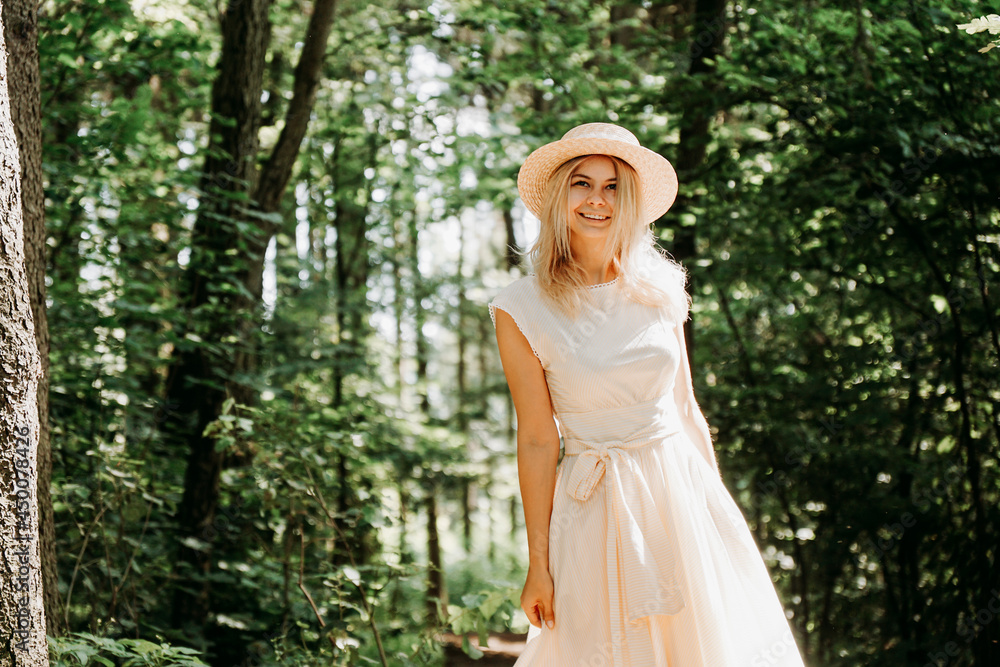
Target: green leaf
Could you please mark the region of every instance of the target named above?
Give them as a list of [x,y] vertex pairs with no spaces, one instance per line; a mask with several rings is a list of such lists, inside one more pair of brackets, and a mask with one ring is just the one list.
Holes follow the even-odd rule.
[[467,635],[463,635],[462,644],[462,649],[466,654],[474,659],[480,659],[486,654],[478,648],[472,645]]
[[480,613],[487,619],[491,618],[505,601],[506,595],[502,592],[493,592],[480,604],[479,609]]
[[477,619],[476,626],[479,644],[481,646],[488,646],[489,636],[486,618],[480,615]]

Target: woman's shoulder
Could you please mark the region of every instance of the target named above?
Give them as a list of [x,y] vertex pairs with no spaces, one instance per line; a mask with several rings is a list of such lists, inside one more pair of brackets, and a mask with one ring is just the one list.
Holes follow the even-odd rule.
[[515,280],[499,290],[495,298],[507,298],[534,294],[537,289],[537,277],[535,273],[530,273]]
[[536,286],[536,278],[534,274],[530,274],[521,277],[508,284],[496,293],[488,304],[491,316],[495,316],[494,309],[499,308],[506,311],[517,320],[523,324],[523,320],[534,310],[534,306],[538,301],[538,294]]

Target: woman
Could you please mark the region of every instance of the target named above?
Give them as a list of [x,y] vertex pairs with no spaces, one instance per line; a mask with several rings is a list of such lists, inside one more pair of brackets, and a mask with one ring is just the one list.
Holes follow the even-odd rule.
[[[529,155],[518,176],[519,193],[527,208],[541,220],[540,236],[530,252],[534,272],[504,288],[489,305],[505,374],[516,410],[518,472],[528,538],[529,569],[520,602],[531,623],[527,646],[516,666],[715,667],[802,667],[799,652],[766,567],[743,517],[720,478],[709,429],[694,396],[683,331],[689,308],[683,267],[657,250],[650,224],[667,212],[677,194],[677,178],[668,160],[641,146],[630,132],[608,123],[582,125]],[[566,455],[560,462],[560,435]]]

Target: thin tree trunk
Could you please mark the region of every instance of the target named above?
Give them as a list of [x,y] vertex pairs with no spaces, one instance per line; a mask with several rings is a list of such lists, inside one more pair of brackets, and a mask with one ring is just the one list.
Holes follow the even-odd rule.
[[[36,667],[49,665],[39,540],[38,509],[38,437],[39,433],[38,384],[42,372],[34,329],[25,261],[23,214],[17,142],[9,103],[6,42],[0,25],[0,305],[0,408],[0,521],[0,667]],[[7,13],[3,7],[1,24]]]
[[610,38],[611,44],[628,48],[634,40],[636,31],[635,27],[622,24],[635,18],[638,11],[642,3],[632,1],[615,3],[610,9],[610,17],[612,25],[615,26],[610,33]]
[[506,242],[505,255],[506,268],[510,270],[520,265],[520,257],[517,253],[518,247],[514,230],[513,216],[510,206],[504,206],[502,212]]
[[364,340],[369,336],[367,283],[369,275],[370,244],[367,238],[368,206],[356,203],[360,196],[366,202],[370,201],[369,184],[364,175],[365,169],[375,163],[375,137],[363,137],[361,141],[345,132],[337,136],[329,171],[334,192],[336,313],[338,340],[341,349],[335,364],[334,405],[343,404],[342,382],[345,377],[362,370],[364,359]]
[[2,3],[4,35],[9,55],[7,69],[11,115],[16,133],[20,156],[25,260],[36,341],[39,353],[42,373],[38,385],[38,506],[42,575],[48,635],[62,635],[62,606],[59,592],[53,505],[51,495],[52,461],[49,415],[50,340],[46,304],[46,239],[42,160],[42,133],[37,3],[31,0],[7,0]]
[[[343,382],[348,376],[363,371],[365,359],[365,341],[369,336],[367,287],[369,272],[370,243],[367,238],[368,205],[358,205],[357,194],[369,187],[364,175],[365,169],[374,162],[374,148],[367,137],[360,146],[347,134],[338,136],[331,162],[331,178],[335,192],[335,268],[336,300],[335,305],[338,342],[340,350],[334,363],[332,392],[334,406],[345,405]],[[363,525],[353,529],[346,520],[349,510],[360,503],[351,485],[350,460],[342,452],[338,457],[338,495],[336,521],[338,535],[350,536],[351,544],[342,543],[334,555],[334,563],[347,563],[350,558],[347,550],[355,545],[361,547],[359,561],[367,561],[366,541],[362,537]],[[370,202],[370,195],[366,192],[363,201]]]
[[509,503],[510,531],[510,538],[515,541],[518,537],[519,519],[520,512],[518,498],[516,495],[511,495]]
[[[401,567],[405,567],[414,561],[407,542],[409,515],[408,509],[410,498],[406,488],[406,481],[400,476],[396,484],[399,501],[399,530],[397,547],[399,555],[399,563]],[[400,615],[404,602],[405,597],[402,585],[402,576],[394,581],[389,601],[387,613],[390,618],[396,618]]]
[[409,236],[410,243],[409,247],[410,273],[412,277],[413,285],[414,317],[414,329],[416,340],[416,385],[419,398],[419,411],[426,416],[430,412],[429,395],[427,389],[427,375],[429,351],[429,346],[424,333],[424,328],[426,321],[426,315],[421,305],[426,291],[422,281],[419,266],[419,233],[417,217],[415,213],[410,217]]
[[[464,274],[466,237],[465,224],[459,219],[459,252],[456,275],[456,285],[458,292],[457,333],[457,354],[456,381],[457,385],[456,408],[457,426],[465,441],[466,460],[470,462],[475,461],[478,449],[474,438],[470,437],[469,422],[469,414],[473,408],[469,404],[467,381],[467,371],[466,358],[469,345],[466,330],[466,313],[468,306]],[[474,479],[466,477],[462,482],[462,501],[463,547],[466,553],[471,553],[472,549],[473,516],[477,505],[478,487]]]
[[[477,411],[480,419],[485,419],[489,414],[488,390],[490,379],[490,369],[488,349],[493,338],[491,334],[492,327],[487,314],[481,312],[477,318],[477,358],[479,385]],[[488,454],[483,485],[484,506],[487,513],[487,556],[490,566],[496,563],[496,549],[497,543],[496,522],[494,510],[493,475],[495,468],[495,459],[492,454]],[[477,269],[478,275],[482,275],[488,259],[493,257],[488,246],[484,245],[487,251],[480,254],[480,261]]]
[[395,325],[395,347],[394,352],[395,388],[398,405],[403,408],[405,381],[403,371],[403,362],[405,357],[403,341],[403,318],[405,311],[405,295],[403,291],[403,275],[404,267],[403,240],[401,232],[401,226],[398,220],[399,213],[394,197],[390,201],[390,223],[392,227],[392,234],[393,244],[391,258],[393,289],[393,310]]
[[[492,490],[492,479],[488,479],[483,487],[484,503],[487,514],[487,558],[488,564],[492,566],[496,563],[496,548],[497,544],[496,525],[493,503],[494,500]],[[491,457],[487,462],[488,469],[492,470],[496,460]]]
[[428,580],[426,597],[427,619],[431,625],[438,625],[438,603],[443,611],[447,609],[447,596],[443,571],[440,538],[438,527],[437,484],[434,480],[428,489],[426,503],[427,517]]

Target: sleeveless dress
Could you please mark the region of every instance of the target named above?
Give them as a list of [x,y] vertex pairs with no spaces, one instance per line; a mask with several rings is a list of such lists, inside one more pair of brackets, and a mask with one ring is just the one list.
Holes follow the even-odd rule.
[[692,416],[697,411],[684,341],[683,324],[665,310],[625,300],[615,280],[589,287],[596,301],[573,320],[546,305],[533,273],[503,288],[488,305],[494,327],[499,307],[513,318],[543,366],[564,453],[558,466],[549,531],[549,570],[554,582],[554,628],[530,626],[525,649],[514,667],[803,667],[802,659],[769,573],[743,516],[720,478],[709,434]]

